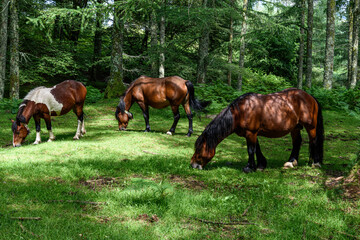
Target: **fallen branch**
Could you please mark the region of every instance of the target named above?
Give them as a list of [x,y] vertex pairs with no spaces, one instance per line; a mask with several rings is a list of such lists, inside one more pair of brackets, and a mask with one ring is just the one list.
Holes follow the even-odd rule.
[[40,238],[40,236],[26,229],[21,223],[22,222],[18,222],[18,223],[21,228],[23,232],[26,232],[37,238]]
[[41,217],[11,217],[12,220],[17,220],[21,221],[28,220],[41,220]]
[[94,202],[88,201],[72,200],[51,200],[48,202],[59,202],[74,203],[86,204],[93,205],[105,205],[108,203],[104,202]]
[[220,225],[257,225],[259,224],[248,222],[247,220],[245,221],[229,222],[216,222],[208,220],[201,219],[197,218],[194,218],[194,219],[203,223],[209,224]]
[[154,155],[158,155],[158,153],[154,153],[149,151],[143,150],[144,153],[153,154]]
[[244,217],[247,213],[248,211],[251,206],[251,204],[249,207],[245,209],[241,216]]

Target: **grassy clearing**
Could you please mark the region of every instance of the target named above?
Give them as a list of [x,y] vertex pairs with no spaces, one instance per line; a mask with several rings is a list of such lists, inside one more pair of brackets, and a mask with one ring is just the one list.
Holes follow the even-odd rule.
[[[324,165],[322,169],[313,169],[307,165],[308,153],[307,137],[303,131],[304,144],[301,150],[299,167],[283,171],[282,166],[289,156],[291,145],[290,137],[275,139],[259,138],[263,153],[268,159],[268,170],[245,175],[240,169],[247,163],[246,140],[233,135],[223,141],[217,149],[217,154],[204,171],[194,170],[189,167],[195,141],[210,119],[194,119],[194,135],[190,138],[186,137],[188,122],[183,111],[175,136],[169,136],[165,134],[172,124],[172,114],[170,110],[150,110],[150,124],[153,132],[144,133],[145,124],[140,109],[133,106],[134,119],[130,123],[126,132],[118,132],[114,114],[117,99],[86,106],[86,136],[78,141],[73,141],[77,123],[73,114],[55,118],[52,126],[57,140],[51,143],[46,143],[48,135],[43,121],[42,145],[30,145],[36,139],[33,120],[29,125],[33,131],[27,139],[26,145],[18,149],[7,146],[11,141],[10,118],[15,116],[6,112],[1,112],[0,125],[0,182],[0,239],[194,239],[301,239],[349,239],[360,235],[360,198],[344,197],[341,176],[348,174],[355,163],[359,146],[360,120],[338,112],[324,111],[326,136]],[[19,217],[40,217],[41,220],[18,220]]]

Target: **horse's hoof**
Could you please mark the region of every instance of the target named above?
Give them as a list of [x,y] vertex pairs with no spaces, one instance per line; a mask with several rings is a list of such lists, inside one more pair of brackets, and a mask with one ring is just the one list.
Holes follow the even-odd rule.
[[189,133],[185,136],[190,137],[191,137],[191,133]]
[[36,145],[42,142],[40,141],[36,141],[32,144],[35,145]]
[[172,134],[172,132],[168,131],[166,134],[171,136]]
[[294,168],[294,166],[293,162],[287,162],[285,163],[283,168],[285,169]]
[[321,168],[321,164],[319,163],[313,163],[312,166],[312,168]]
[[47,142],[51,142],[55,140],[56,139],[51,139],[49,138]]
[[79,136],[75,136],[74,135],[73,140],[79,140],[80,139]]
[[257,171],[262,172],[266,169],[262,167],[259,167],[255,170]]
[[254,169],[251,168],[247,166],[248,167],[244,167],[243,170],[244,173],[249,173],[254,172]]

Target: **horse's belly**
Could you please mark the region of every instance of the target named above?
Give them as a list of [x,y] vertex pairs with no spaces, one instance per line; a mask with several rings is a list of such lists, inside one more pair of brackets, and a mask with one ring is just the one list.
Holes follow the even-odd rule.
[[288,134],[289,134],[290,131],[276,131],[264,130],[260,130],[258,134],[258,136],[263,136],[269,138],[279,138],[284,136]]
[[149,105],[154,108],[161,109],[166,107],[170,105],[169,101],[165,100],[164,101],[152,102],[148,102],[148,106]]

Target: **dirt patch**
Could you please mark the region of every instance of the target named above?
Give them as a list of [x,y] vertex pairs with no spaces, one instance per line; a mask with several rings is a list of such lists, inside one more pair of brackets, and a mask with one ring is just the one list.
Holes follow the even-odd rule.
[[150,216],[147,214],[141,214],[135,219],[138,221],[146,222],[151,223],[158,222],[159,220],[158,216],[155,214],[151,216]]
[[104,188],[110,188],[122,186],[123,180],[122,178],[107,177],[99,176],[95,176],[97,177],[93,177],[87,180],[80,180],[79,182],[80,184],[85,186],[92,190],[97,191],[101,190]]
[[179,184],[189,189],[198,190],[202,190],[207,188],[207,185],[202,181],[195,179],[195,177],[191,176],[187,177],[178,175],[171,175],[169,178],[170,182]]
[[360,199],[360,167],[359,169],[352,171],[352,173],[347,177],[342,176],[334,177],[330,177],[325,181],[325,185],[328,189],[341,188],[344,190],[343,196],[348,199],[352,199],[357,200],[355,199]]

